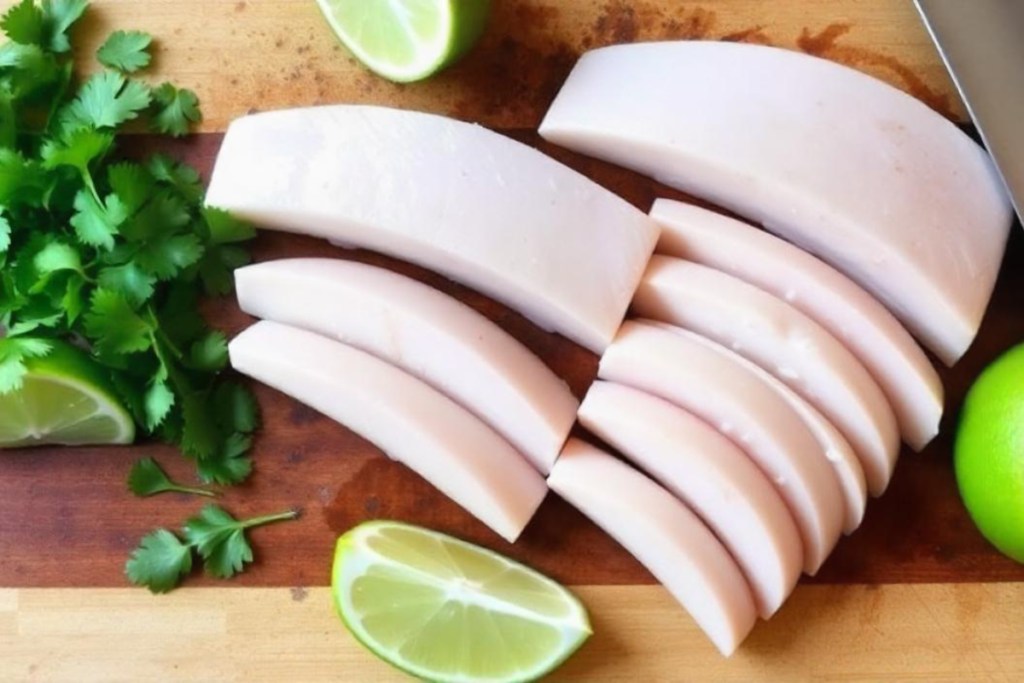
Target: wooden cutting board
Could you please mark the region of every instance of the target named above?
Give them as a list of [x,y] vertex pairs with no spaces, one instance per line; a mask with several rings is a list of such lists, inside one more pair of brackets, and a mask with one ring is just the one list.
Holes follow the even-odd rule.
[[[552,680],[579,681],[1022,680],[1024,663],[1019,637],[1024,631],[1024,568],[1000,556],[979,536],[960,506],[951,467],[951,431],[965,390],[984,365],[1024,336],[1024,245],[1017,230],[984,330],[966,359],[944,373],[948,414],[940,437],[922,454],[905,453],[887,495],[870,504],[863,529],[843,540],[817,578],[805,580],[776,618],[759,626],[732,660],[721,659],[687,616],[627,553],[556,497],[549,498],[519,544],[509,546],[419,479],[337,424],[272,391],[256,387],[266,423],[255,448],[257,471],[246,485],[226,492],[221,503],[239,515],[302,506],[303,519],[253,532],[258,563],[230,585],[195,576],[184,589],[160,598],[125,586],[122,571],[127,552],[154,526],[176,526],[202,503],[189,497],[132,498],[123,487],[129,464],[142,455],[155,455],[177,478],[188,479],[191,469],[171,449],[151,443],[116,449],[44,449],[0,455],[0,681],[395,681],[404,679],[359,649],[334,617],[326,588],[335,536],[365,518],[397,518],[452,532],[518,558],[575,587],[592,612],[596,635]],[[146,29],[158,37],[153,80],[169,79],[199,92],[206,117],[200,135],[171,146],[140,135],[121,149],[128,156],[167,146],[208,173],[229,120],[252,110],[338,102],[372,103],[433,111],[484,123],[550,153],[646,210],[655,196],[681,196],[634,174],[545,145],[533,131],[580,51],[608,43],[669,38],[745,40],[798,49],[849,64],[901,87],[956,121],[964,110],[908,0],[732,0],[674,1],[498,0],[495,19],[484,41],[463,63],[425,84],[396,86],[366,74],[336,43],[311,0],[97,0],[81,32],[84,57],[115,27]],[[596,358],[487,299],[423,270],[362,252],[346,252],[311,239],[268,233],[254,243],[257,260],[303,255],[324,255],[383,263],[454,294],[491,317],[533,349],[582,396],[596,371]],[[252,322],[229,300],[210,302],[205,312],[231,334]]]

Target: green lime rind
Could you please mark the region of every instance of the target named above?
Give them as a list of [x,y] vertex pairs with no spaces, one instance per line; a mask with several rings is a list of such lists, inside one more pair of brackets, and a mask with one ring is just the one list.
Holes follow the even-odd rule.
[[1024,564],[1024,344],[1011,349],[986,368],[973,385],[965,398],[954,446],[954,467],[961,497],[974,522],[985,538],[1004,554]]
[[[317,0],[318,5],[337,37],[364,66],[378,75],[394,82],[407,83],[425,79],[457,61],[479,40],[486,28],[491,9],[491,0],[406,0],[419,8],[435,4],[439,21],[428,41],[417,40],[422,37],[394,35],[397,21],[393,14],[394,5],[404,5],[401,0],[395,3],[380,3],[375,6],[363,4],[366,0]],[[378,30],[376,40],[359,35],[359,27],[348,25],[358,23],[367,25],[366,16],[375,14],[380,25],[389,27],[382,32],[392,34],[390,39],[382,39]],[[410,52],[416,59],[406,58]]]
[[[87,436],[70,440],[65,440],[45,433],[36,438],[24,437],[20,440],[12,441],[0,435],[0,448],[10,448],[52,444],[75,446],[79,445],[126,444],[135,440],[135,423],[119,398],[113,385],[105,371],[83,351],[65,342],[57,340],[48,340],[52,345],[51,351],[45,355],[25,360],[26,372],[22,388],[0,397],[0,412],[10,416],[16,411],[25,409],[21,405],[27,392],[47,391],[47,387],[64,394],[80,394],[96,403],[97,410],[95,417],[111,421],[116,430],[113,436],[93,439]],[[79,434],[88,430],[78,429],[74,433]]]
[[[587,641],[592,632],[586,609],[576,596],[560,585],[528,567],[494,552],[438,532],[398,522],[378,520],[364,523],[348,531],[338,539],[332,573],[332,593],[336,611],[349,632],[369,651],[384,662],[418,679],[436,683],[524,683],[538,680],[558,668]],[[410,663],[374,640],[357,621],[357,615],[350,613],[347,589],[350,585],[346,572],[356,564],[356,577],[366,566],[366,553],[375,554],[367,545],[367,539],[390,529],[395,529],[423,535],[499,562],[506,566],[510,572],[521,572],[532,580],[540,580],[557,590],[570,617],[551,621],[572,628],[574,637],[568,640],[543,663],[515,677],[475,677],[453,676],[442,671],[428,670]],[[395,567],[395,561],[376,556],[378,560]],[[538,623],[545,618],[537,613]],[[496,643],[496,647],[502,647],[505,643]],[[410,568],[410,573],[416,573],[416,569]]]

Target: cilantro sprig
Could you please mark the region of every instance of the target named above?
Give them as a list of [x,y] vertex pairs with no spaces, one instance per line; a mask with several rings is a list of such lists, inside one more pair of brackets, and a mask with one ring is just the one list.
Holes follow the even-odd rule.
[[252,227],[220,210],[203,206],[203,191],[196,170],[160,154],[136,163],[117,157],[119,136],[127,124],[142,122],[154,131],[180,137],[201,117],[196,94],[166,83],[154,89],[133,75],[150,64],[151,37],[141,32],[114,31],[97,53],[99,61],[108,68],[76,84],[70,30],[88,8],[86,0],[21,0],[0,17],[7,41],[0,46],[0,395],[21,388],[27,359],[48,354],[52,339],[65,339],[87,348],[108,375],[143,432],[178,446],[194,462],[202,481],[229,484],[245,480],[252,468],[248,453],[258,421],[257,405],[246,388],[223,377],[227,362],[226,337],[210,329],[197,310],[201,296],[230,293],[233,269],[250,261],[241,244],[255,236]]
[[217,496],[215,492],[204,488],[184,486],[173,481],[153,458],[144,458],[137,461],[130,470],[127,481],[129,490],[138,497],[147,497],[170,492],[181,493],[211,497]]
[[197,515],[187,520],[183,529],[184,540],[167,529],[160,528],[145,536],[133,552],[125,567],[125,574],[132,584],[148,587],[153,593],[164,593],[172,590],[193,567],[195,553],[201,558],[206,573],[217,578],[227,579],[244,570],[246,564],[253,562],[254,554],[246,536],[247,530],[272,523],[296,519],[299,515],[298,509],[239,521],[217,505],[208,505]]

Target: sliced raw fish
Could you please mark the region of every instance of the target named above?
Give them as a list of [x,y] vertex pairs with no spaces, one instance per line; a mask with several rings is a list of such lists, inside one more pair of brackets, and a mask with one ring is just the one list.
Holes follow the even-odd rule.
[[766,383],[744,366],[700,343],[651,323],[627,321],[602,358],[599,369],[599,378],[640,389],[677,405],[709,423],[734,442],[764,471],[784,499],[800,530],[804,548],[804,571],[815,574],[841,535],[844,519],[842,496],[837,480],[817,441],[796,412]]
[[750,585],[761,617],[767,619],[775,613],[793,590],[803,567],[802,547],[799,532],[785,503],[764,474],[742,450],[708,424],[686,411],[645,392],[612,382],[598,381],[591,386],[579,410],[579,422],[593,434],[625,456],[685,503],[704,521],[735,558]]
[[583,54],[545,117],[539,131],[547,140],[633,169],[747,217],[826,260],[878,297],[911,331],[948,364],[960,358],[975,337],[992,292],[1005,248],[1013,210],[989,155],[955,125],[913,97],[877,79],[834,62],[778,48],[726,42],[679,41],[612,46]]
[[649,217],[589,179],[532,148],[476,125],[428,114],[369,106],[329,106],[254,114],[234,121],[225,136],[207,193],[207,203],[227,209],[263,227],[318,236],[347,246],[371,249],[424,266],[478,290],[517,310],[547,330],[557,332],[599,353],[614,336],[657,239],[658,228]]
[[385,269],[357,262],[332,259],[290,259],[250,265],[235,271],[236,289],[241,309],[254,316],[306,329],[338,340],[372,354],[416,376],[464,406],[493,427],[545,474],[549,471],[575,421],[578,402],[565,383],[523,345],[491,321],[459,301],[427,285]]
[[549,487],[612,536],[642,563],[682,605],[723,655],[730,656],[753,628],[757,615],[751,591],[735,561],[715,536],[694,513],[662,487],[625,463],[589,444],[572,437],[567,443],[548,479]]
[[393,459],[406,465],[507,540],[514,541],[532,517],[548,490],[542,477],[517,450],[476,416],[417,378],[365,352],[308,331],[269,321],[260,321],[243,332],[228,345],[232,366],[238,371],[284,393],[334,419],[380,448]]

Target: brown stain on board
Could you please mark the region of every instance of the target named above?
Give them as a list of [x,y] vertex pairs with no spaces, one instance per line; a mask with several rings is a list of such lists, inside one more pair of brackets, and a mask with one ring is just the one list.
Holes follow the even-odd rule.
[[850,32],[851,25],[843,23],[833,23],[817,33],[813,33],[805,27],[797,41],[799,49],[810,55],[821,57],[863,70],[865,67],[886,70],[897,76],[907,92],[943,116],[949,119],[956,119],[948,94],[941,93],[930,87],[921,77],[895,57],[862,47],[838,44],[838,39]]
[[[589,23],[582,34],[568,37],[561,24],[562,9],[556,5],[526,1],[497,3],[488,31],[469,57],[434,79],[442,89],[457,93],[452,112],[457,118],[539,123],[579,56],[585,51],[615,44],[664,40],[716,40],[767,45],[779,44],[761,24],[733,31],[721,31],[719,17],[715,11],[695,5],[669,9],[659,4],[613,0],[602,5],[595,19]],[[914,70],[892,55],[838,41],[852,30],[849,24],[833,23],[818,31],[805,26],[797,40],[797,47],[803,52],[883,75],[891,75],[902,88],[947,118],[954,118],[950,97],[931,88]]]

